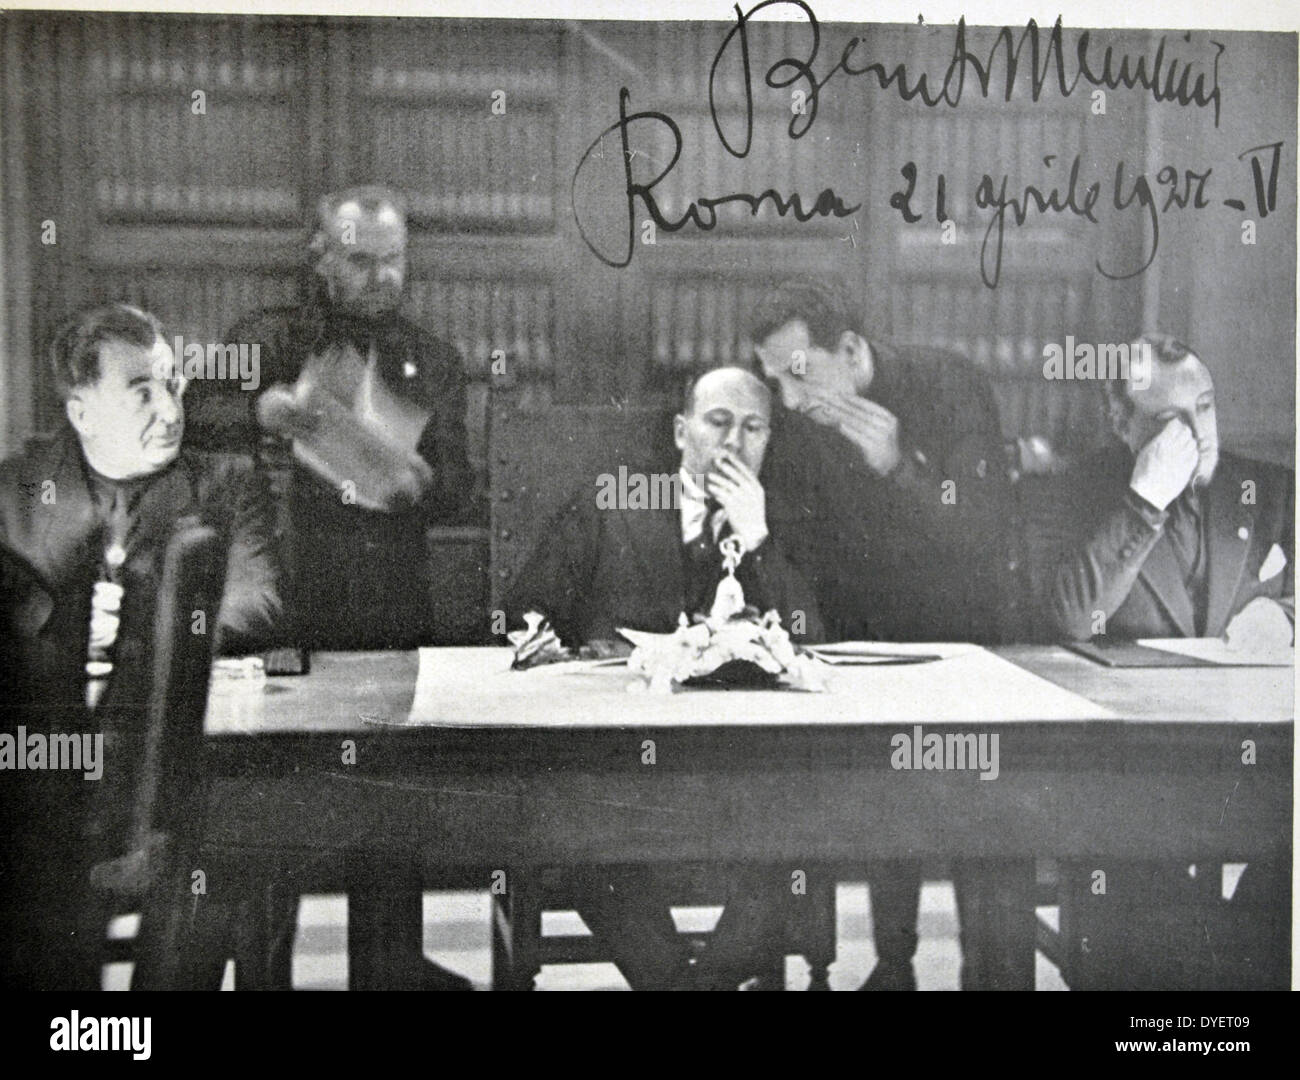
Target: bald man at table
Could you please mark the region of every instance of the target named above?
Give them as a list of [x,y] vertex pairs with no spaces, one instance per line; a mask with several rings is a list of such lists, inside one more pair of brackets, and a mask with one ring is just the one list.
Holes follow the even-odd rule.
[[[744,553],[736,574],[748,602],[762,612],[775,608],[796,642],[823,641],[822,623],[813,593],[768,532],[768,494],[759,478],[770,432],[771,394],[761,381],[745,369],[724,367],[703,374],[688,390],[682,412],[673,420],[675,444],[682,454],[676,470],[678,504],[653,509],[603,508],[595,490],[578,493],[552,522],[543,541],[514,582],[506,606],[513,626],[530,610],[547,614],[564,644],[613,646],[619,626],[665,633],[675,630],[680,613],[707,613],[723,572],[719,543],[727,536],[738,538]],[[699,965],[692,969],[668,909],[674,894],[670,872],[635,869],[613,874],[601,868],[589,884],[590,898],[578,907],[589,928],[609,946],[620,969],[634,988],[735,987],[748,976],[755,919],[748,917],[767,908],[745,899],[745,920],[724,916],[727,932],[715,936]],[[734,892],[751,896],[748,877]]]
[[724,366],[702,375],[688,391],[683,412],[674,418],[674,438],[682,459],[673,471],[675,504],[656,508],[606,507],[601,488],[577,492],[546,530],[545,539],[513,582],[505,605],[513,625],[530,609],[546,614],[565,643],[617,642],[617,626],[667,633],[676,629],[680,613],[708,612],[723,571],[719,544],[728,535],[738,538],[745,552],[736,573],[748,603],[762,612],[775,608],[796,641],[823,641],[822,622],[813,592],[768,531],[769,496],[759,478],[770,432],[771,395],[761,381],[745,369]]

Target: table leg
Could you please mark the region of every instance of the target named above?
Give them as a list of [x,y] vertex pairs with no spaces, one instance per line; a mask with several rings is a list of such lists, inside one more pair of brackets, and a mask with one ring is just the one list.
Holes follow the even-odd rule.
[[355,883],[348,892],[348,930],[349,988],[353,990],[400,989],[421,989],[424,963],[422,949],[422,895],[418,876],[390,872],[386,881],[382,873],[374,875],[369,883]]
[[959,915],[962,950],[961,989],[966,990],[1033,990],[1035,986],[1035,951],[1036,923],[1034,906],[1036,885],[1034,859],[974,860],[959,866],[954,876]]
[[503,991],[525,991],[534,989],[534,979],[539,974],[540,911],[534,906],[521,901],[516,891],[521,874],[511,874],[512,890],[504,895],[494,895],[492,899],[492,989]]

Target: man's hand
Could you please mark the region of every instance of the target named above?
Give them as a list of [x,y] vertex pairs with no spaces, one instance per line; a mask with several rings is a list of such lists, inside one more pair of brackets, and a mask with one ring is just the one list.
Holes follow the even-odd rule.
[[1225,636],[1229,650],[1250,653],[1269,653],[1281,651],[1290,647],[1293,639],[1293,627],[1283,607],[1268,597],[1256,597],[1234,616],[1226,627]]
[[860,450],[867,465],[877,475],[886,476],[896,468],[902,456],[899,439],[899,422],[896,416],[878,403],[855,396],[823,394],[815,391],[809,391],[810,404],[805,413],[814,421],[836,428]]
[[765,512],[765,492],[756,475],[732,452],[724,450],[715,458],[714,469],[706,476],[706,488],[716,498],[725,511],[733,532],[740,540],[747,551],[755,551],[768,536]]
[[318,416],[306,408],[302,395],[284,383],[276,383],[264,391],[259,397],[256,404],[256,414],[260,426],[269,432],[289,438],[301,438],[310,434],[317,426]]
[[1130,489],[1148,503],[1163,511],[1185,490],[1192,478],[1199,463],[1199,453],[1194,434],[1184,421],[1176,417],[1170,419],[1156,435],[1144,445],[1137,455],[1130,481]]

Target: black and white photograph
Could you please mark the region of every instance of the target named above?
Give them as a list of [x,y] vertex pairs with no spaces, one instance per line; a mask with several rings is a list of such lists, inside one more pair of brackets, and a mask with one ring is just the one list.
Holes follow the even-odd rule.
[[38,1045],[149,1055],[147,1029],[98,1020],[97,990],[521,990],[1216,991],[1217,1016],[1186,1017],[1177,997],[1147,996],[1113,1037],[1195,1054],[1249,1052],[1252,991],[1293,987],[1297,11],[1231,12],[1139,6],[1121,20],[1014,4],[937,9],[810,0],[624,6],[573,3],[237,10],[4,10],[0,31],[0,986],[75,994]]

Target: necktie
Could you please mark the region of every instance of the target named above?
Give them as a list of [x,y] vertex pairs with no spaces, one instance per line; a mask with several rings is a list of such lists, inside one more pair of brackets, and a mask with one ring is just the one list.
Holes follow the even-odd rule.
[[1200,500],[1191,490],[1185,492],[1171,505],[1169,518],[1166,527],[1184,585],[1192,601],[1196,634],[1203,634],[1205,629],[1207,601],[1204,548],[1202,541],[1202,518]]
[[119,484],[114,487],[113,497],[106,524],[103,568],[104,580],[118,584],[120,570],[125,561],[129,526],[128,496],[125,486]]
[[707,612],[712,605],[713,595],[721,575],[721,557],[718,544],[721,536],[728,531],[725,522],[718,539],[714,537],[713,520],[721,506],[716,500],[709,498],[706,502],[703,526],[700,534],[684,545],[686,577],[686,609],[690,614],[700,611]]
[[1189,491],[1179,496],[1171,506],[1167,530],[1185,582],[1190,586],[1199,573],[1201,558],[1201,525],[1199,500],[1193,492]]

